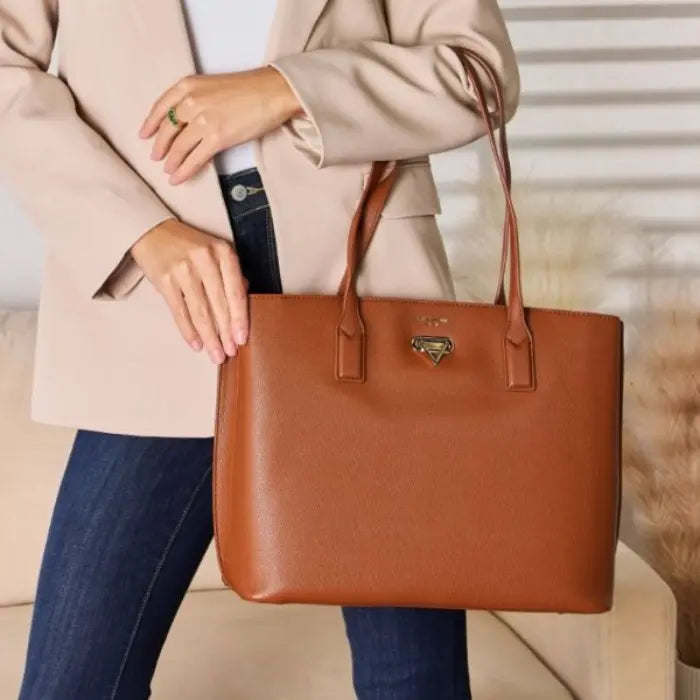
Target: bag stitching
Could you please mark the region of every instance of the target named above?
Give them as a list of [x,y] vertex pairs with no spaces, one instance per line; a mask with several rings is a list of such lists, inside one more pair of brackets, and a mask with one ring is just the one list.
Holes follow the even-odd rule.
[[[438,304],[451,307],[474,308],[496,308],[497,305],[485,303],[448,300],[417,300],[401,298],[370,296],[363,296],[359,301],[379,301],[412,305]],[[612,314],[601,313],[597,312],[556,309],[541,307],[526,307],[525,309],[562,315],[583,316],[590,316],[602,319],[613,320],[617,322],[622,322],[621,318]],[[339,295],[307,294],[291,294],[255,293],[255,297],[265,297],[276,298],[280,301],[286,299],[318,299],[340,297]]]

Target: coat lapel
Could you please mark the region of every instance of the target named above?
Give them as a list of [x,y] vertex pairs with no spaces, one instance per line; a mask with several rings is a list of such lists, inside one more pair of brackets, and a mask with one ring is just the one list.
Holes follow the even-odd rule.
[[[188,32],[183,0],[123,0],[130,15],[134,44],[142,49],[144,67],[140,77],[141,87],[156,99],[162,92],[182,77],[197,71],[193,49]],[[264,61],[271,61],[282,55],[303,51],[314,27],[329,0],[278,0],[264,53]],[[230,224],[214,163],[210,161],[197,176],[176,187],[173,197],[182,212],[207,212],[207,220],[202,222],[209,230],[231,238]]]
[[[135,30],[150,44],[149,65],[153,59],[171,74],[179,75],[195,70],[194,57],[188,34],[182,0],[126,0],[132,16]],[[264,52],[265,61],[269,61],[283,55],[304,50],[313,28],[330,0],[277,0],[276,9]]]
[[284,55],[303,51],[314,28],[323,11],[330,0],[278,0],[276,12],[271,28],[265,53],[265,60],[270,61]]

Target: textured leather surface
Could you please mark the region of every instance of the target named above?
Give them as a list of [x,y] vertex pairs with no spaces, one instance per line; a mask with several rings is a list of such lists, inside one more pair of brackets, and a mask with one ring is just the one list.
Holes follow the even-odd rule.
[[[615,317],[531,308],[526,315],[536,342],[538,386],[535,392],[510,392],[505,389],[503,359],[500,349],[506,317],[503,306],[365,298],[360,304],[367,334],[367,380],[363,383],[338,382],[334,373],[334,331],[342,300],[332,297],[251,296],[252,327],[249,343],[221,373],[221,397],[216,458],[216,524],[220,563],[227,581],[243,598],[276,601],[434,605],[476,608],[597,612],[609,609],[619,494],[619,388],[621,326]],[[441,332],[453,338],[456,350],[436,367],[409,347],[412,336],[429,331],[421,317],[447,317]]]
[[[620,506],[620,450],[623,325],[618,316],[523,307],[520,277],[517,219],[511,198],[505,131],[497,143],[481,79],[470,58],[490,81],[496,77],[481,58],[464,51],[463,60],[488,130],[507,204],[503,254],[509,260],[508,304],[496,304],[359,297],[355,288],[357,273],[396,169],[384,174],[386,163],[375,163],[348,237],[347,269],[338,295],[250,295],[251,334],[247,345],[219,369],[214,491],[217,552],[225,581],[245,599],[256,601],[470,608],[594,613],[610,609]],[[437,364],[411,346],[415,336],[448,338],[454,349]],[[503,122],[503,100],[495,83],[497,121]]]

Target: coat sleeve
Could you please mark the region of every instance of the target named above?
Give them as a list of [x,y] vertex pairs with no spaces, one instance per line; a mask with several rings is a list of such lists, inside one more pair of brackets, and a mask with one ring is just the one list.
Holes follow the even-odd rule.
[[283,126],[296,147],[306,155],[317,168],[350,162],[401,159],[445,151],[474,141],[485,133],[485,127],[476,109],[476,101],[463,67],[448,44],[466,46],[486,59],[497,73],[503,86],[508,120],[514,115],[519,100],[520,82],[514,52],[496,0],[384,0],[391,41],[359,41],[336,47],[315,49],[279,58],[268,63],[284,75],[304,108],[304,114],[293,118]]
[[90,298],[119,298],[129,293],[144,275],[127,252],[144,233],[162,221],[175,216],[139,176],[96,131],[79,116],[72,92],[63,80],[47,72],[54,43],[58,19],[57,0],[1,0],[0,5],[0,177],[19,202],[21,208],[41,233],[48,251],[60,262],[80,293]]

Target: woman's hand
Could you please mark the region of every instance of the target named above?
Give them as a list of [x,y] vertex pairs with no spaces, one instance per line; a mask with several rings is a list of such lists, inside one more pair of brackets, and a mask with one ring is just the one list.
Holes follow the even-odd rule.
[[206,348],[212,361],[219,365],[225,358],[224,352],[230,356],[236,355],[238,345],[246,344],[248,331],[247,291],[248,283],[242,274],[237,256],[231,243],[187,225],[174,218],[165,221],[150,230],[131,247],[131,254],[146,276],[164,298],[185,341],[196,351]]
[[[140,138],[155,136],[151,157],[155,160],[166,158],[164,169],[170,176],[170,184],[178,184],[193,176],[217,153],[229,147],[255,139],[275,129],[292,117],[303,111],[295,95],[285,78],[273,67],[268,66],[244,72],[185,76],[158,98],[139,131]],[[172,107],[179,123],[176,127],[166,116]]]

